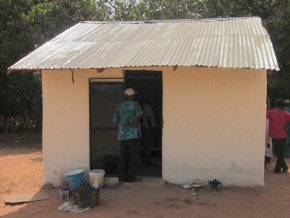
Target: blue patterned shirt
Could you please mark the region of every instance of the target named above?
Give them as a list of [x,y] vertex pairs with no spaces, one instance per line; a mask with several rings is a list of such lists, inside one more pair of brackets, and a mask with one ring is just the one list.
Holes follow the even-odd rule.
[[140,138],[141,134],[140,131],[140,126],[139,121],[138,119],[137,125],[132,125],[135,121],[135,124],[139,116],[141,116],[143,112],[142,111],[141,107],[138,102],[132,101],[124,101],[116,107],[114,115],[113,120],[114,123],[118,124],[118,140],[123,140],[136,139]]

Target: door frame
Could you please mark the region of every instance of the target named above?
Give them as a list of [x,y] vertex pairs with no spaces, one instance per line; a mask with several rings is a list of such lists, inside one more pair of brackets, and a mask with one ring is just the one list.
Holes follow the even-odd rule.
[[[89,82],[89,147],[89,160],[90,170],[92,170],[91,166],[92,154],[92,142],[93,144],[92,135],[92,122],[91,117],[92,112],[91,107],[91,84],[96,83],[121,83],[125,84],[125,79],[123,78],[90,78],[88,82]],[[124,85],[123,89],[125,87]]]

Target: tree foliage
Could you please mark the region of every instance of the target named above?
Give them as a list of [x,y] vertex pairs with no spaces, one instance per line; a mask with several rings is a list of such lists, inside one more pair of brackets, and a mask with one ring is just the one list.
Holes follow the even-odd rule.
[[26,54],[72,25],[80,21],[87,20],[103,20],[108,19],[109,14],[107,14],[101,2],[96,4],[93,0],[9,0],[0,0],[0,92],[0,122],[3,116],[4,120],[8,117],[21,117],[24,121],[34,117],[41,121],[41,80],[39,74],[32,74],[17,72],[7,76],[7,68]]
[[7,68],[26,54],[53,37],[79,21],[90,20],[97,20],[101,21],[110,20],[141,20],[164,19],[181,19],[204,18],[226,17],[257,16],[261,17],[264,25],[270,34],[278,59],[281,72],[273,74],[269,77],[269,93],[272,98],[278,97],[289,98],[290,90],[290,0],[284,0],[195,0],[0,0],[0,116],[17,116],[27,114],[30,116],[41,116],[41,103],[41,95],[40,74],[28,74],[20,72],[9,75],[6,74]]

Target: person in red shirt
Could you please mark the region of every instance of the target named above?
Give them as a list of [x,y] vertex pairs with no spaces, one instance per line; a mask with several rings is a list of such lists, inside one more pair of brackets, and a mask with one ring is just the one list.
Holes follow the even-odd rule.
[[290,113],[284,110],[283,105],[283,100],[279,98],[276,102],[276,108],[267,111],[267,118],[269,121],[269,135],[272,139],[273,144],[274,148],[274,151],[277,157],[277,160],[274,172],[276,173],[280,173],[282,172],[287,173],[288,171],[288,167],[285,161],[284,156],[286,147],[287,133],[287,123],[290,122]]

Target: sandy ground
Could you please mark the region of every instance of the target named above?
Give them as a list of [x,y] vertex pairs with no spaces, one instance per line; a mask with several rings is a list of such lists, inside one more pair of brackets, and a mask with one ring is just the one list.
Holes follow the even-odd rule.
[[[223,218],[227,217],[232,218],[257,217],[270,218],[275,217],[286,218],[290,217],[290,173],[286,174],[275,174],[270,171],[266,171],[265,176],[266,187],[246,188],[224,187],[222,192],[213,192],[206,186],[197,196],[192,196],[190,190],[181,189],[179,186],[168,184],[159,178],[143,178],[142,183],[132,184],[125,184],[115,187],[108,187],[103,189],[101,193],[100,206],[80,214],[67,213],[58,211],[56,208],[65,202],[58,199],[58,189],[48,186],[42,186],[43,180],[43,170],[42,155],[40,143],[35,143],[38,139],[34,139],[27,144],[20,143],[15,146],[15,142],[4,142],[0,140],[0,215],[8,218],[17,217],[103,217],[153,217],[157,218],[174,217],[200,217],[205,218],[212,217]],[[3,203],[3,195],[8,194],[30,192],[44,190],[52,197],[49,200],[13,206],[8,206]]]

